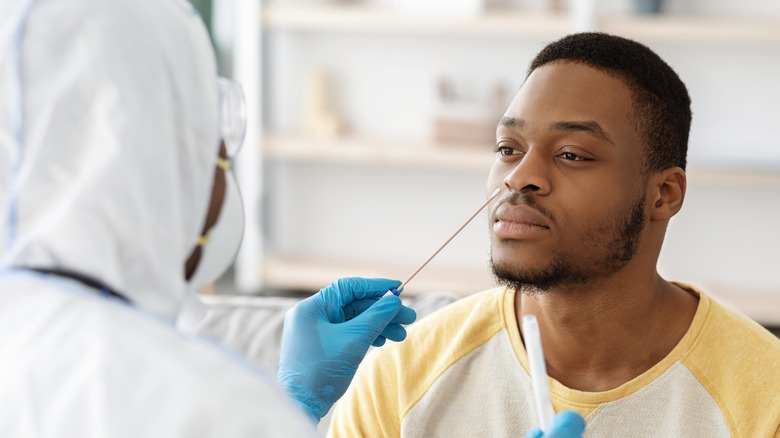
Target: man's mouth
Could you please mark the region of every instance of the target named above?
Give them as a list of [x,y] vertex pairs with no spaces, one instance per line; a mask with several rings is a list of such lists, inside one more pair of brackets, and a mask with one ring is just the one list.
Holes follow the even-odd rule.
[[516,205],[505,203],[497,208],[494,214],[494,221],[492,225],[493,232],[498,238],[515,240],[526,239],[537,237],[547,234],[550,230],[550,221],[540,212],[526,205]]

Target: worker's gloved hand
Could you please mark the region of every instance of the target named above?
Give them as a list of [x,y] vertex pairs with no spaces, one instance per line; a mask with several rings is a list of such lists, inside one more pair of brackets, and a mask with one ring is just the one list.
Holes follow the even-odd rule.
[[333,283],[288,311],[285,317],[280,359],[277,378],[288,394],[304,408],[317,423],[345,392],[363,358],[371,345],[380,346],[388,339],[401,342],[407,335],[401,324],[410,324],[417,318],[414,310],[402,305],[399,297],[392,295],[382,297],[387,291],[400,285],[399,281],[383,279],[343,278]]
[[524,438],[582,438],[585,427],[585,422],[582,416],[571,410],[567,410],[561,412],[554,417],[553,423],[551,428],[546,434],[538,429],[534,429],[527,434]]

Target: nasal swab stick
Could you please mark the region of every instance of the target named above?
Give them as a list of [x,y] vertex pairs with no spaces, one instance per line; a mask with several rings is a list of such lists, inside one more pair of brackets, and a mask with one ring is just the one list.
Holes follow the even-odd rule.
[[541,431],[546,434],[552,424],[555,413],[550,398],[550,391],[544,356],[542,346],[538,321],[534,315],[526,315],[522,317],[522,328],[529,364],[532,387]]
[[480,206],[478,210],[461,225],[447,240],[405,281],[395,290],[399,291],[396,295],[400,294],[400,291],[433,259],[455,236],[489,204],[501,191],[501,188],[497,188],[487,200]]

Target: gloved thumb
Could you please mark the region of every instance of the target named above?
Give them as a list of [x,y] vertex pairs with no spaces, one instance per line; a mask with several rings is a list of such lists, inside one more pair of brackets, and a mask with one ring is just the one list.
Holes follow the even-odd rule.
[[349,325],[351,331],[361,333],[368,342],[372,343],[380,336],[383,331],[393,320],[402,308],[402,304],[400,298],[390,294],[378,300],[359,315],[344,324]]
[[567,438],[580,437],[583,435],[586,424],[584,418],[574,411],[569,410],[565,410],[555,416],[550,433],[545,435],[546,438]]

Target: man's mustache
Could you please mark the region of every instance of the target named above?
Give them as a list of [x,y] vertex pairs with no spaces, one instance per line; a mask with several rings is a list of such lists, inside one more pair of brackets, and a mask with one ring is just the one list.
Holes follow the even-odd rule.
[[510,193],[500,199],[498,203],[492,211],[492,216],[495,217],[495,212],[504,204],[509,204],[515,206],[525,205],[537,211],[549,219],[552,224],[556,224],[556,219],[554,214],[542,206],[534,196],[530,196],[524,193],[512,191]]

